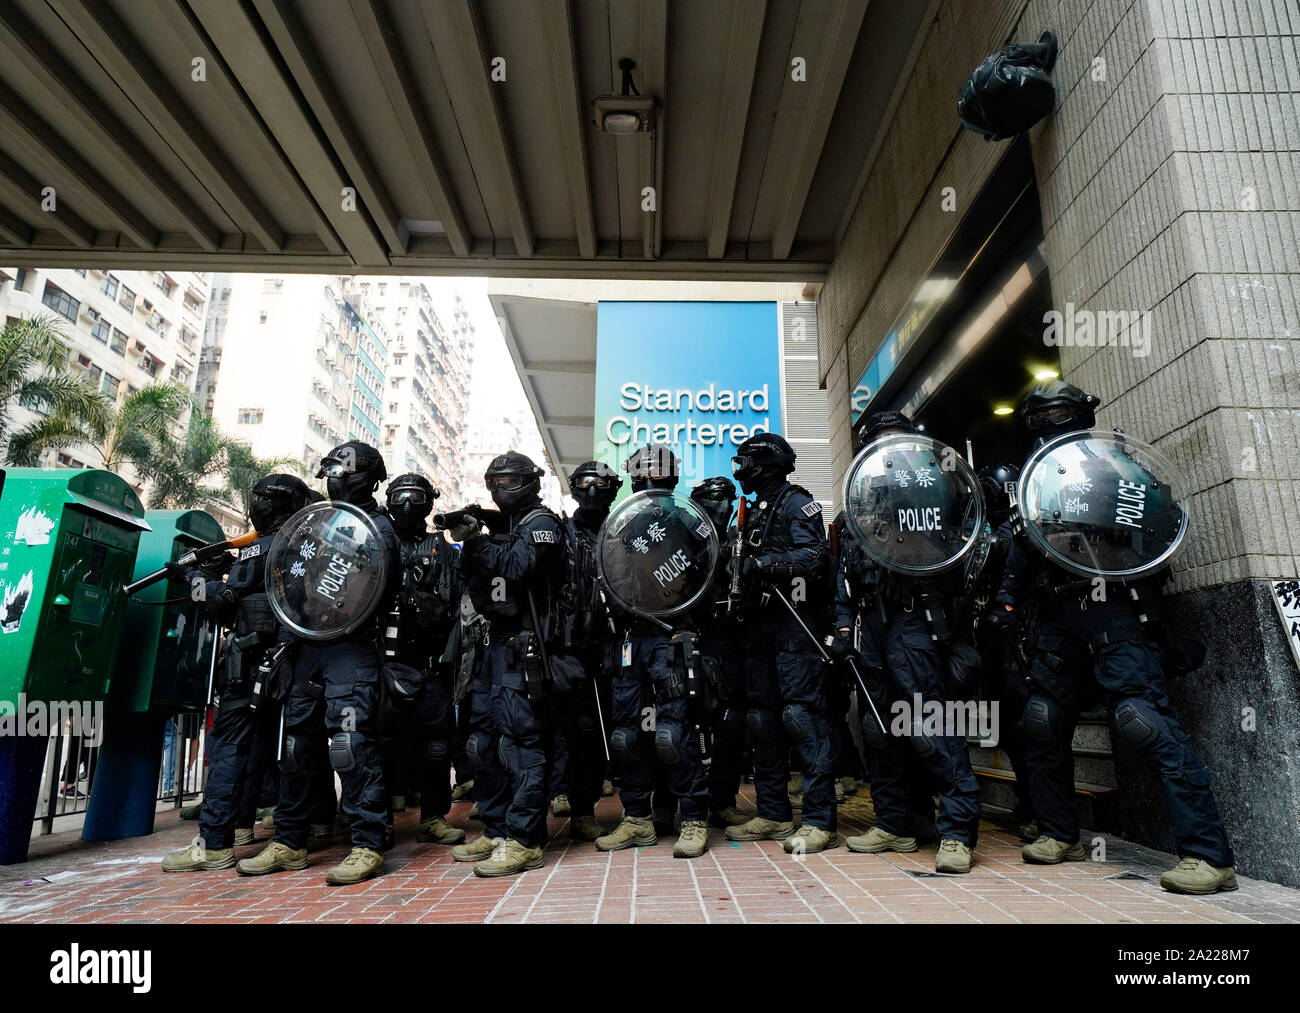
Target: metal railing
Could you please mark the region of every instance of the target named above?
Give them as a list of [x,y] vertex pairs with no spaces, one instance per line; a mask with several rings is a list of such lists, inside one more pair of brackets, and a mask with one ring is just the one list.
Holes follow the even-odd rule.
[[[49,739],[35,821],[40,823],[40,835],[52,835],[56,818],[86,813],[93,790],[100,747],[65,729]],[[179,809],[200,794],[207,778],[204,758],[205,736],[202,714],[186,713],[169,718],[164,727],[163,749],[155,795],[158,802],[171,802],[173,808]]]

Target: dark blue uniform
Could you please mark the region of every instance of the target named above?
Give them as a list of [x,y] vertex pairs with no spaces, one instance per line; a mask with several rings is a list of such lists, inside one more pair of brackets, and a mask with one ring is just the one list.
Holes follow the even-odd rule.
[[[279,627],[265,595],[264,562],[275,533],[267,533],[239,552],[225,580],[207,580],[204,586],[204,601],[221,625],[230,627],[221,675],[216,687],[219,698],[215,720],[207,736],[206,756],[209,769],[200,816],[200,834],[207,849],[232,848],[237,826],[252,827],[257,793],[245,791],[246,781],[258,788],[274,748],[279,716],[279,707],[265,706],[253,711],[250,705],[256,671],[266,653],[274,648]],[[252,809],[246,806],[245,795],[252,799]]]
[[[509,837],[531,848],[545,844],[548,795],[547,777],[550,729],[546,720],[547,689],[532,614],[535,608],[539,621],[544,621],[558,580],[564,534],[557,516],[536,504],[511,517],[509,532],[467,540],[462,551],[462,571],[476,607],[490,622],[491,633],[473,699],[475,727],[468,748],[471,761],[488,775],[488,784],[481,784],[476,772],[476,791],[481,819],[489,837]],[[493,755],[499,747],[508,776],[501,785],[494,784]]]
[[[716,681],[717,707],[711,718],[712,754],[708,778],[711,811],[718,812],[735,806],[743,774],[742,762],[745,745],[747,704],[743,640],[745,626],[727,613],[726,602],[730,574],[726,566],[719,566],[712,591],[695,615],[700,632],[698,644],[701,654],[710,661]],[[736,534],[734,528],[722,533],[723,559],[728,559]]]
[[[304,848],[311,816],[313,781],[330,768],[341,777],[344,811],[351,819],[353,846],[382,851],[388,805],[383,778],[378,725],[380,704],[380,653],[377,620],[346,637],[323,642],[304,641],[297,646],[293,659],[293,686],[284,705],[284,738],[281,761],[281,794],[276,810],[277,837],[287,848]],[[372,501],[359,505],[374,521],[389,559],[390,587],[385,592],[380,609],[382,615],[400,577],[401,555],[398,538],[387,515]],[[327,751],[321,748],[323,730],[328,738]]]
[[[803,823],[829,831],[837,829],[833,743],[826,712],[825,667],[817,650],[784,606],[773,599],[762,605],[762,587],[747,602],[744,617],[743,655],[748,708],[747,725],[752,740],[758,817],[780,822],[794,819],[787,791],[790,746],[797,748],[804,761]],[[807,491],[788,482],[768,501],[764,500],[746,517],[747,552],[762,564],[762,578],[791,599],[811,630],[818,629],[817,597],[824,585],[829,550],[821,508]],[[793,594],[796,580],[803,581],[804,594]]]
[[[1154,613],[1159,582],[1151,579],[1133,586],[1106,583],[1104,600],[1095,600],[1093,583],[1057,568],[1037,553],[1017,543],[1013,546],[998,601],[1018,611],[1032,598],[1040,609],[1037,640],[1029,676],[1029,696],[1023,715],[1032,806],[1042,834],[1069,844],[1079,840],[1071,743],[1078,716],[1097,686],[1111,712],[1117,733],[1140,751],[1159,771],[1180,857],[1202,858],[1217,868],[1234,866],[1233,854],[1211,789],[1212,777],[1194,752],[1167,697],[1163,653],[1140,616],[1148,609]],[[1134,591],[1149,604],[1142,606],[1131,597]]]
[[976,842],[981,805],[965,739],[959,736],[892,735],[894,704],[905,704],[910,711],[918,694],[924,703],[946,700],[941,654],[919,605],[920,582],[878,568],[850,536],[842,544],[837,580],[836,628],[853,627],[859,619],[859,650],[867,669],[864,674],[877,709],[889,732],[881,746],[868,746],[868,769],[877,827],[897,836],[913,836],[918,815],[927,818],[931,810],[929,778],[940,794],[938,825],[942,838],[957,840],[973,848]]

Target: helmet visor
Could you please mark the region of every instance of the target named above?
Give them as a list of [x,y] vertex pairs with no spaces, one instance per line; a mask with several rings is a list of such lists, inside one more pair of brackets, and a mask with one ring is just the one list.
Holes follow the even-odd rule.
[[515,491],[523,488],[528,480],[525,476],[516,474],[485,476],[485,486],[489,492],[496,490],[505,491]]
[[572,483],[573,490],[599,489],[605,489],[610,487],[611,483],[609,476],[594,474],[584,474],[575,478]]
[[424,490],[416,488],[405,488],[392,491],[389,495],[389,502],[394,505],[401,505],[408,504],[420,506],[427,504],[429,500],[428,494]]
[[1058,406],[1037,409],[1026,415],[1026,426],[1032,432],[1051,426],[1058,426],[1067,424],[1075,418],[1076,409],[1066,406]]

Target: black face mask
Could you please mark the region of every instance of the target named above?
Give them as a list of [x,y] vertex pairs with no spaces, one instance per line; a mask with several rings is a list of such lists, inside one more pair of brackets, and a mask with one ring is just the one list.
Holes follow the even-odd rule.
[[719,533],[725,533],[732,513],[731,501],[705,498],[693,500],[710,518]]
[[571,494],[581,509],[589,511],[607,510],[615,497],[616,491],[611,482],[603,486],[597,485],[585,485],[578,483],[572,483],[570,489]]
[[505,479],[518,478],[518,482],[495,483],[490,478],[487,482],[493,502],[503,514],[513,515],[537,499],[540,482],[536,477],[526,478],[522,476],[501,476]]
[[362,505],[373,499],[374,488],[377,483],[373,481],[368,473],[354,473],[342,476],[326,478],[328,499],[346,502],[356,505]]
[[271,498],[254,498],[249,506],[248,517],[251,526],[260,533],[267,533],[279,527],[283,520],[281,505]]
[[408,503],[389,504],[388,510],[395,528],[403,533],[423,533],[427,531],[427,519],[432,507],[427,503],[422,505],[406,502]]

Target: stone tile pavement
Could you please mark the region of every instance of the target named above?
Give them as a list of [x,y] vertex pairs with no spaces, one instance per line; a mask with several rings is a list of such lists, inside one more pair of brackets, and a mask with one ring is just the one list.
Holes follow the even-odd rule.
[[[83,843],[71,832],[35,840],[29,862],[0,868],[0,922],[113,923],[438,923],[744,923],[777,922],[872,923],[1300,923],[1300,891],[1239,876],[1240,890],[1210,898],[1179,897],[1160,890],[1157,877],[1173,858],[1109,836],[1105,841],[1105,860],[1038,868],[1020,862],[1018,838],[992,823],[983,824],[973,872],[958,877],[934,874],[934,845],[911,855],[868,856],[839,849],[798,859],[785,855],[779,842],[735,844],[711,830],[709,853],[692,862],[672,859],[670,838],[651,848],[607,854],[567,839],[567,821],[552,819],[544,868],[504,880],[479,880],[468,863],[454,863],[447,848],[415,843],[416,812],[398,815],[398,844],[388,855],[386,876],[351,887],[327,887],[322,873],[346,852],[342,843],[314,855],[310,869],[248,880],[231,871],[165,875],[158,865],[164,853],[185,845],[197,828],[168,811],[159,815],[156,833],[148,837],[105,843]],[[862,788],[841,807],[841,834],[860,833],[872,820],[869,793]],[[597,814],[612,825],[621,812],[617,797],[603,800]],[[475,834],[479,824],[467,820],[468,804],[457,804],[450,819]],[[752,810],[752,789],[747,786],[741,803]],[[256,845],[238,852],[243,857],[255,853]]]

